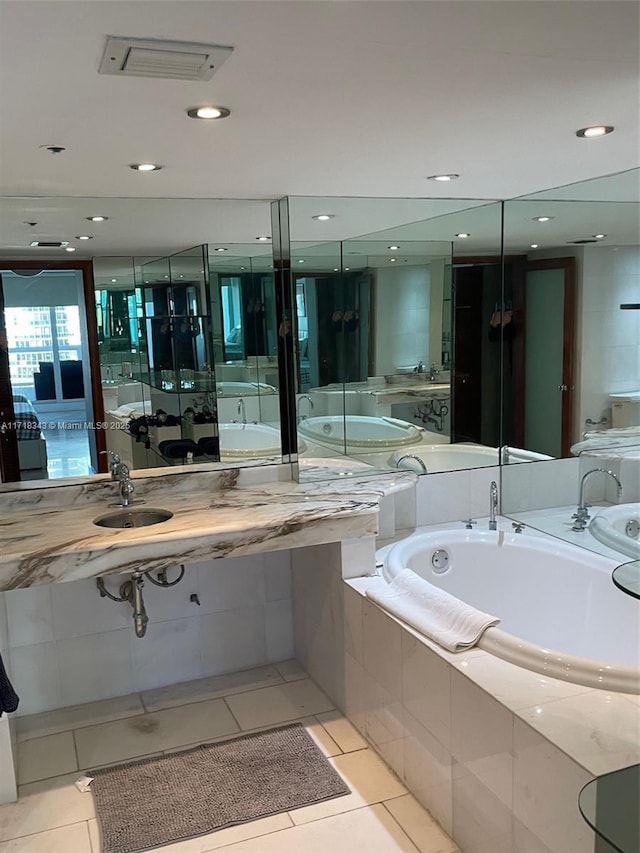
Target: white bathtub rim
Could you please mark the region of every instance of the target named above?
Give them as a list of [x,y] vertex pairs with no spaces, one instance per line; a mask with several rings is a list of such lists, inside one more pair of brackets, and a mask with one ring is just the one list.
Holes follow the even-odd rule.
[[[526,640],[496,627],[491,627],[485,631],[476,647],[505,661],[545,676],[592,688],[636,695],[640,695],[640,668],[624,664],[616,664],[554,650]],[[490,543],[502,533],[506,541],[519,537],[544,540],[561,554],[568,549],[572,551],[577,547],[543,534],[516,534],[511,531],[469,531],[451,527],[450,523],[431,527],[420,528],[404,539],[386,546],[375,553],[379,575],[389,583],[405,566],[401,562],[404,550],[413,550],[413,546],[407,543],[421,534],[440,534],[450,531],[454,536],[454,541],[472,538]],[[599,562],[606,558],[588,552],[580,556],[588,562],[590,557]],[[397,549],[394,565],[390,566],[386,559],[392,549]],[[417,631],[401,620],[396,620],[417,635]],[[610,559],[612,571],[616,563]]]

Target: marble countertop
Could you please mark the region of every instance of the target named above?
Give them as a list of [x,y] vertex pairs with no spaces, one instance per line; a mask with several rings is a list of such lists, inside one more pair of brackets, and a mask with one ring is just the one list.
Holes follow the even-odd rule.
[[146,501],[140,508],[160,508],[173,512],[173,518],[158,525],[131,529],[112,529],[95,526],[92,520],[115,509],[108,504],[117,500],[116,485],[104,474],[55,487],[20,489],[0,493],[0,591],[48,583],[90,578],[111,573],[167,569],[179,563],[298,547],[376,534],[381,498],[415,484],[416,476],[409,472],[344,477],[303,483],[279,479],[289,471],[288,465],[269,468],[233,468],[222,470],[174,469],[147,477],[136,471],[134,498]]

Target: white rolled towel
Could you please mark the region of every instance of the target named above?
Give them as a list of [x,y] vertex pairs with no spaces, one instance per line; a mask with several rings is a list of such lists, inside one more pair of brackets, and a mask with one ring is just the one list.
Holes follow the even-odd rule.
[[449,651],[458,653],[474,646],[487,628],[499,624],[499,618],[478,610],[430,583],[409,569],[403,569],[389,585],[383,578],[374,579],[366,591],[367,597],[387,611],[413,627]]

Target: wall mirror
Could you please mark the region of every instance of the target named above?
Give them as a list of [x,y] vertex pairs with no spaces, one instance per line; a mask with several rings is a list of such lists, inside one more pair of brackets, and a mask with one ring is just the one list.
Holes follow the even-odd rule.
[[[421,474],[498,464],[500,442],[500,394],[502,366],[499,329],[494,331],[491,322],[501,304],[501,204],[467,200],[330,199],[289,198],[292,297],[297,323],[297,427],[301,460],[341,456],[387,470],[407,468]],[[512,459],[528,459],[525,450],[513,448]]]
[[[270,201],[193,199],[15,199],[3,199],[1,260],[34,264],[33,257],[42,258],[42,267],[68,264],[71,257],[78,268],[87,263],[93,280],[79,314],[78,341],[61,337],[67,327],[58,327],[59,361],[71,358],[86,371],[83,395],[63,404],[62,396],[55,414],[56,435],[46,430],[53,422],[49,402],[36,399],[35,390],[17,406],[29,408],[20,414],[40,423],[39,441],[20,441],[20,478],[52,482],[56,477],[96,473],[101,446],[116,450],[137,470],[178,463],[157,453],[159,441],[219,437],[211,422],[220,419],[220,444],[195,462],[220,460],[218,466],[248,460],[265,464],[281,462],[274,296],[270,241],[258,241],[256,237],[270,234]],[[99,432],[89,427],[95,419],[90,393],[89,358],[71,352],[72,346],[88,348],[86,315],[96,338],[93,360],[98,379],[93,392],[105,412]],[[159,409],[168,417],[168,423],[151,425],[151,445],[131,441],[124,428],[131,418],[154,414]],[[63,251],[28,249],[32,237],[65,239],[75,250],[73,257]],[[67,295],[60,278],[74,274],[80,283],[84,273],[79,269],[72,272],[57,271],[56,294]],[[89,215],[98,213],[105,217],[102,223],[86,222]],[[163,344],[163,325],[170,328],[170,345]],[[34,289],[21,286],[23,303]],[[21,372],[27,355],[21,341]],[[83,443],[78,459],[72,446]],[[32,450],[44,446],[36,461]],[[37,359],[28,377],[38,370]],[[269,439],[256,434],[261,427]],[[62,365],[65,381],[69,366]],[[217,362],[222,374],[214,376]],[[15,487],[6,482],[3,491]]]
[[[511,365],[503,397],[504,443],[519,442],[529,451],[565,460],[554,496],[564,507],[549,507],[553,499],[544,484],[558,469],[558,462],[539,462],[535,471],[503,470],[503,511],[513,517],[601,553],[612,544],[630,559],[640,557],[638,530],[640,490],[640,175],[639,169],[505,202],[504,209],[505,245],[526,257],[519,277],[504,293],[513,310],[513,334],[503,340],[504,357]],[[574,530],[582,478],[590,469],[609,469],[622,485],[621,493],[613,477],[599,471],[587,478],[582,491],[583,502],[596,503],[583,530]],[[615,518],[604,515],[598,523],[590,523],[599,512],[597,503],[623,503]]]

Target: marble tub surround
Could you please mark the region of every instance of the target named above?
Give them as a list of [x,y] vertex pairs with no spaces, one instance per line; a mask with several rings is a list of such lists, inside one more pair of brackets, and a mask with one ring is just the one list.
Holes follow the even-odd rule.
[[384,497],[411,487],[417,478],[411,473],[381,475],[375,478],[345,477],[337,481],[302,483],[259,480],[271,477],[271,469],[262,468],[243,475],[257,480],[247,482],[238,468],[212,472],[164,473],[159,476],[137,477],[135,498],[146,500],[146,507],[158,507],[173,512],[173,517],[159,525],[125,530],[96,527],[92,520],[107,512],[116,487],[104,474],[85,484],[4,494],[3,520],[0,529],[0,591],[41,584],[90,578],[111,573],[170,568],[178,563],[297,547],[377,533],[379,507]]
[[[317,546],[302,564],[293,557],[294,630],[296,657],[413,794],[466,853],[594,853],[594,835],[578,813],[577,799],[580,788],[595,776],[640,760],[640,707],[638,697],[598,690],[545,677],[501,660],[477,648],[462,654],[451,654],[422,637],[366,599],[367,576],[344,580],[336,545]],[[362,552],[361,574],[371,573],[372,567]]]

